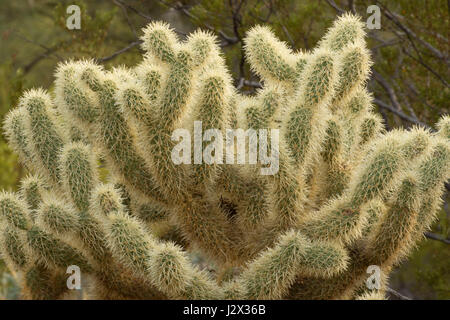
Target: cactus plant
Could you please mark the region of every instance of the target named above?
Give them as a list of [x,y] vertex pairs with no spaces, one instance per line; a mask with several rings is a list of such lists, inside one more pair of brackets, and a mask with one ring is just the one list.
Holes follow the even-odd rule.
[[[67,266],[78,265],[89,286],[89,298],[121,299],[383,299],[389,271],[405,258],[434,220],[450,170],[449,117],[443,117],[436,132],[418,128],[384,131],[382,122],[373,109],[366,82],[370,74],[371,59],[364,40],[363,25],[356,16],[346,14],[339,18],[312,52],[293,52],[266,27],[256,27],[249,31],[245,40],[245,52],[251,68],[261,79],[263,88],[250,97],[236,92],[214,35],[198,30],[181,42],[167,24],[156,22],[146,26],[142,39],[146,55],[137,67],[106,70],[92,61],[71,61],[58,65],[54,94],[40,89],[27,91],[20,100],[19,106],[8,115],[4,126],[9,142],[30,174],[23,182],[19,192],[0,194],[1,252],[9,267],[20,275],[25,298],[38,299],[64,298],[69,294],[64,276]],[[204,130],[216,129],[225,135],[228,129],[279,129],[278,148],[271,149],[279,159],[279,168],[274,174],[260,175],[265,164],[206,163],[182,150],[186,163],[173,163],[172,152],[178,147],[173,134],[178,129],[184,129],[196,140],[188,143],[205,155],[211,140],[197,135],[196,127],[200,120]],[[364,286],[369,265],[378,265],[383,273],[381,289],[372,293]],[[234,160],[242,150],[220,145],[220,153]],[[193,252],[199,253],[208,262],[209,270],[194,264]],[[99,178],[98,168],[101,163],[109,172],[106,180]],[[259,139],[268,132],[258,131]]]

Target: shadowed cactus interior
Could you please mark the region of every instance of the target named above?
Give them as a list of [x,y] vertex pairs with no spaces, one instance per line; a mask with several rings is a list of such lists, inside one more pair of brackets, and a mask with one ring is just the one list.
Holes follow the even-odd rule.
[[[235,91],[215,36],[198,30],[181,42],[167,24],[153,23],[147,26],[142,37],[145,54],[143,61],[137,67],[106,70],[92,61],[71,61],[60,65],[56,72],[55,91],[50,93],[40,89],[25,92],[17,108],[9,113],[4,128],[10,143],[30,173],[17,193],[0,193],[1,253],[9,268],[19,276],[24,298],[35,299],[67,298],[72,292],[66,286],[66,268],[72,265],[80,266],[88,298],[113,299],[383,299],[390,270],[404,259],[434,221],[450,171],[450,117],[441,118],[436,132],[415,128],[385,132],[381,119],[372,109],[371,96],[366,87],[372,62],[364,40],[363,25],[356,16],[343,15],[334,24],[315,49],[309,52],[294,52],[276,38],[268,28],[258,26],[249,31],[245,40],[246,59],[264,85],[255,95],[246,96]],[[261,164],[194,164],[175,164],[170,156],[177,142],[172,139],[173,130],[184,128],[194,134],[194,121],[202,121],[203,129],[265,129],[279,129],[279,171],[273,175],[260,175]],[[368,290],[365,283],[369,265],[378,265],[382,271],[381,287],[378,291]],[[99,166],[107,167],[107,180],[99,177]],[[195,263],[194,254],[201,256],[208,268]],[[234,149],[227,154],[236,157],[240,150]]]

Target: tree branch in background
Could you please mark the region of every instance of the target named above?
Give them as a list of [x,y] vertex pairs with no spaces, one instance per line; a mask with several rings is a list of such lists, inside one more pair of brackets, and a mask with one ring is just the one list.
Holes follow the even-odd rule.
[[127,46],[121,49],[106,57],[96,59],[96,61],[100,62],[101,63],[108,61],[125,52],[137,46],[142,43],[142,40],[138,40],[131,43]]
[[389,287],[387,287],[386,291],[394,296],[395,296],[401,300],[412,300],[412,299],[403,295]]
[[199,18],[194,15],[184,6],[180,4],[181,5],[173,5],[163,0],[158,0],[160,3],[170,8],[180,11],[188,17],[198,22],[205,27],[211,31],[212,31],[218,34],[226,43],[221,46],[226,46],[235,44],[235,43],[239,42],[239,39],[227,35],[221,30],[217,30],[211,26],[207,24],[201,22]]
[[425,232],[425,236],[429,239],[440,241],[446,244],[450,244],[450,240],[443,237],[439,235],[429,232]]
[[373,102],[380,107],[391,112],[392,113],[396,115],[402,119],[412,123],[415,124],[422,126],[426,128],[431,129],[432,128],[428,125],[412,117],[407,115],[401,111],[387,104],[379,99],[374,99]]
[[346,13],[345,12],[345,10],[341,9],[333,0],[326,0],[327,3],[332,7],[340,14]]

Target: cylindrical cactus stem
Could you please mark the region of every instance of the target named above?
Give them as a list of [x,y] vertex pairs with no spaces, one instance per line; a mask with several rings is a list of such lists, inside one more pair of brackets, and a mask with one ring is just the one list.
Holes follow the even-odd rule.
[[[417,131],[409,134],[398,132],[393,132],[376,143],[372,152],[368,154],[369,159],[354,170],[348,187],[341,197],[333,200],[328,204],[322,207],[319,212],[310,215],[301,222],[300,229],[306,235],[313,239],[332,240],[347,243],[360,236],[367,217],[367,210],[363,210],[365,204],[373,199],[384,196],[396,182],[406,168],[406,154],[411,161],[424,153],[428,145],[429,135],[422,131]],[[419,137],[423,138],[421,143],[417,143]]]
[[[96,104],[96,100],[95,96],[91,91],[87,90],[87,86],[80,82],[78,78],[82,69],[82,64],[70,61],[70,62],[59,64],[56,73],[55,89],[56,97],[55,101],[59,109],[66,117],[66,119],[74,119],[76,124],[80,125],[80,128],[84,128],[86,135],[89,131],[89,124],[91,124],[97,119],[99,110]],[[69,116],[74,114],[74,117]]]
[[90,212],[95,215],[99,215],[101,217],[106,217],[110,212],[119,211],[124,211],[125,209],[122,198],[120,192],[113,183],[108,183],[106,184],[100,184],[92,191],[92,195],[90,201]]
[[355,92],[363,86],[369,75],[371,62],[370,63],[369,53],[363,42],[359,42],[344,48],[340,54],[339,70],[338,73],[339,77],[332,101],[331,105],[331,109],[334,110],[347,102],[354,96]]
[[238,298],[263,299],[280,299],[286,296],[293,282],[300,275],[322,278],[326,278],[336,274],[342,271],[346,268],[348,258],[344,249],[334,244],[312,242],[298,232],[294,231],[290,231],[281,236],[274,247],[263,252],[260,256],[250,263],[248,268],[239,276],[238,281],[243,287],[243,296]]
[[442,197],[444,193],[444,182],[449,178],[450,174],[449,161],[450,163],[450,150],[448,144],[445,140],[438,139],[432,147],[428,155],[419,165],[418,170],[419,172],[420,190],[423,194],[422,203],[418,215],[417,222],[414,227],[412,238],[416,241],[423,239],[423,233],[428,230],[435,219],[439,208],[442,204]]
[[[121,86],[116,94],[116,98],[122,110],[127,117],[137,125],[140,136],[136,139],[144,153],[152,155],[145,159],[147,165],[154,175],[158,186],[161,186],[160,197],[155,200],[161,200],[169,197],[163,195],[166,193],[173,196],[173,201],[182,201],[187,195],[187,186],[188,178],[184,167],[176,166],[171,160],[171,151],[174,144],[171,138],[172,133],[164,131],[164,134],[159,131],[159,119],[156,113],[157,109],[152,104],[144,92],[144,88],[140,85],[136,83],[128,83]],[[162,190],[166,191],[164,194]]]
[[171,63],[175,62],[178,45],[177,36],[168,24],[160,22],[155,22],[149,24],[144,30],[144,35],[140,38],[143,42],[143,49],[153,58],[155,58],[165,63]]
[[98,183],[98,178],[95,154],[90,146],[78,141],[77,143],[70,143],[65,145],[61,153],[60,162],[60,170],[64,189],[70,197],[77,208],[81,211],[86,211],[88,208],[92,190]]
[[160,205],[156,203],[148,202],[137,201],[133,201],[131,206],[133,214],[135,215],[147,223],[152,223],[166,220],[171,216],[171,211],[168,210]]
[[52,102],[50,96],[42,90],[30,90],[20,99],[20,105],[26,109],[28,114],[27,118],[26,131],[32,149],[33,161],[42,168],[39,170],[47,173],[54,183],[60,182],[60,175],[58,161],[62,148],[67,139],[65,133],[57,120],[52,107]]
[[289,155],[286,146],[280,142],[279,151],[279,169],[277,174],[269,177],[272,183],[272,187],[268,191],[268,195],[270,198],[269,203],[273,205],[273,209],[276,213],[275,217],[270,217],[269,228],[277,233],[285,230],[298,223],[298,219],[301,217],[306,199],[305,188],[306,184],[303,179],[303,177],[296,174],[296,167]]
[[144,278],[148,277],[150,271],[148,267],[150,259],[150,251],[154,246],[154,241],[149,237],[151,237],[137,220],[127,215],[124,212],[118,211],[116,212],[111,212],[104,221],[104,227],[108,246],[111,250],[114,257],[123,264],[130,270],[137,275]]
[[418,169],[419,171],[420,188],[423,193],[427,194],[436,187],[440,187],[442,183],[446,181],[450,174],[450,167],[449,163],[450,157],[450,150],[448,142],[444,140],[437,139],[428,155],[428,157],[421,162]]
[[172,298],[186,298],[198,299],[210,297],[211,298],[217,298],[212,294],[218,290],[216,285],[201,272],[191,266],[187,258],[180,248],[169,244],[158,244],[153,237],[149,235],[138,221],[126,215],[122,212],[116,212],[109,215],[109,219],[105,226],[107,230],[107,237],[109,245],[113,252],[114,256],[136,274],[147,280],[151,284],[168,296]]
[[341,111],[338,115],[344,135],[346,149],[344,147],[345,157],[351,164],[359,162],[359,155],[361,154],[359,146],[361,139],[362,124],[365,118],[371,116],[372,104],[372,98],[369,92],[364,89],[358,89],[349,100],[340,107]]
[[34,221],[36,215],[35,213],[39,206],[42,201],[43,194],[45,191],[46,186],[44,180],[40,176],[36,175],[30,175],[21,180],[20,193],[21,197],[25,200],[31,213],[31,217]]
[[310,56],[310,53],[300,51],[296,53],[296,59],[295,66],[296,80],[295,87],[298,87],[301,83],[305,68],[308,62],[308,60]]
[[47,233],[37,226],[33,226],[30,230],[27,231],[27,242],[35,259],[49,266],[66,269],[68,267],[72,265],[76,265],[85,272],[92,272],[92,268],[86,259],[79,250],[67,244]]
[[203,272],[198,270],[192,266],[185,253],[180,248],[172,244],[168,243],[158,245],[152,250],[149,265],[152,281],[161,291],[167,293],[171,298],[198,299],[217,299],[221,298],[220,288]]
[[[205,199],[196,196],[195,198],[176,208],[176,221],[185,237],[198,245],[210,259],[221,262],[235,260],[238,255],[235,236],[236,230],[230,222],[225,210],[210,203]],[[213,200],[213,204],[219,203]]]
[[325,136],[326,125],[326,121],[329,116],[327,106],[332,97],[337,76],[336,68],[334,57],[325,51],[317,51],[311,58],[308,64],[305,68],[302,84],[298,92],[297,100],[290,111],[286,115],[285,123],[286,127],[284,134],[288,146],[297,167],[299,167],[302,174],[307,174],[311,168],[313,160],[320,155],[321,144]]
[[342,50],[349,45],[363,41],[365,34],[364,28],[364,24],[358,16],[347,13],[341,16],[336,20],[334,21],[333,26],[329,29],[327,33],[322,39],[319,44],[320,47],[328,49],[338,53]]
[[84,270],[90,270],[85,258],[75,249],[63,242],[53,237],[52,235],[45,232],[35,225],[33,226],[30,218],[30,214],[25,202],[13,194],[3,192],[0,196],[0,216],[6,220],[10,225],[18,229],[26,231],[26,241],[31,250],[33,258],[57,267],[61,267],[66,268],[71,265],[74,264],[84,268]]
[[162,91],[162,98],[159,106],[158,115],[160,122],[161,129],[170,134],[174,128],[175,122],[179,120],[185,110],[192,92],[193,82],[193,75],[194,64],[192,54],[190,51],[183,49],[178,52],[175,62],[171,66],[164,89]]
[[342,194],[343,190],[347,187],[350,177],[352,169],[359,162],[360,156],[365,155],[359,149],[361,123],[365,115],[367,115],[371,107],[371,98],[369,94],[366,90],[358,89],[347,102],[341,103],[339,107],[328,122],[325,138],[321,153],[323,161],[319,161],[314,168],[314,172],[309,182],[311,191],[308,198],[316,199],[312,202],[319,206],[326,200]]
[[375,198],[367,203],[365,209],[366,211],[367,209],[367,221],[365,225],[362,230],[361,239],[367,239],[367,237],[372,231],[374,227],[378,222],[380,218],[384,216],[386,213],[387,208],[385,203],[379,198]]
[[166,192],[169,197],[177,201],[182,201],[188,196],[186,188],[188,182],[183,173],[184,171],[182,167],[178,166],[172,161],[172,153],[175,143],[172,139],[175,132],[175,125],[180,119],[186,109],[192,95],[193,79],[193,71],[194,67],[191,52],[183,49],[178,52],[175,62],[171,66],[158,108],[157,115],[158,126],[154,125],[149,133],[153,151],[153,159],[154,166],[153,170],[156,174],[157,179],[162,182]]
[[425,131],[418,130],[410,132],[392,132],[384,138],[378,141],[372,152],[367,155],[371,158],[361,165],[355,172],[349,185],[350,205],[356,208],[366,202],[387,191],[387,187],[400,175],[402,170],[406,169],[406,161],[412,161],[424,153],[430,142],[429,135]]
[[218,40],[216,36],[212,33],[208,31],[196,30],[188,36],[186,43],[187,49],[191,52],[193,65],[197,68],[201,66],[217,68],[217,71],[220,72],[220,67],[225,66],[223,59],[220,55],[218,44]]
[[448,140],[450,139],[450,116],[443,116],[439,121],[437,124],[438,132],[441,137]]
[[[196,163],[194,158],[193,173],[194,182],[202,191],[212,185],[217,178],[218,168],[223,161],[225,147],[222,142],[224,137],[228,118],[228,104],[232,90],[230,80],[224,71],[224,74],[215,74],[209,73],[201,78],[200,101],[194,108],[193,113],[194,125],[191,135],[195,138],[195,128],[196,121],[200,121],[204,133],[199,144],[193,143],[194,149],[197,147],[202,154],[202,163]],[[217,73],[217,69],[213,71]],[[203,141],[206,137],[207,141]]]
[[264,80],[270,82],[275,82],[294,83],[296,78],[295,63],[295,57],[291,50],[282,42],[275,37],[271,30],[266,27],[256,26],[249,31],[245,39],[245,50],[246,56],[254,72],[260,76]]
[[20,162],[24,164],[28,169],[35,168],[35,164],[33,163],[31,143],[30,138],[26,134],[26,124],[25,120],[27,116],[27,111],[25,107],[19,107],[12,110],[7,114],[5,119],[4,124],[5,135],[7,139],[9,144],[13,149],[19,156]]
[[8,192],[0,192],[0,219],[5,220],[12,226],[21,230],[29,230],[32,226],[32,222],[28,208],[26,202],[21,199],[15,194]]
[[43,200],[37,212],[37,217],[36,224],[48,232],[54,234],[59,237],[63,237],[78,232],[80,226],[79,217],[75,209],[70,205],[62,201],[52,197],[46,196]]
[[0,250],[2,257],[5,261],[7,266],[12,270],[17,272],[19,271],[23,271],[26,266],[30,263],[30,259],[29,253],[26,248],[26,232],[22,230],[7,225],[3,225],[0,229]]
[[22,296],[24,299],[37,300],[55,300],[64,298],[64,294],[68,292],[65,270],[58,270],[50,267],[42,263],[37,263],[37,264],[30,266],[26,272],[23,280],[24,284]]
[[279,126],[279,124],[275,121],[280,121],[287,103],[285,96],[287,92],[280,86],[272,85],[268,85],[258,93],[257,100],[255,101],[255,105],[251,105],[247,108],[245,113],[247,122],[247,127],[255,130],[262,129],[266,129]]
[[419,183],[415,175],[411,174],[403,178],[401,185],[395,193],[392,203],[386,213],[380,217],[378,221],[373,227],[368,237],[365,252],[368,261],[367,265],[375,265],[390,264],[398,260],[399,256],[404,256],[404,251],[409,249],[411,244],[411,235],[414,226],[417,222],[418,212],[420,204],[420,196]]
[[162,90],[162,86],[166,79],[165,78],[167,75],[167,70],[158,65],[151,64],[151,62],[145,59],[142,63],[137,66],[134,70],[136,74],[139,84],[143,87],[146,94],[152,107],[156,108],[157,99],[160,95],[160,91]]
[[344,129],[341,125],[342,123],[336,118],[331,118],[328,122],[323,148],[321,155],[325,162],[327,171],[323,189],[324,197],[328,199],[338,196],[340,196],[347,185],[349,180],[350,170],[346,162],[345,151],[345,142]]
[[54,235],[59,239],[66,241],[70,244],[75,244],[77,249],[89,260],[89,264],[93,267],[97,267],[106,262],[106,258],[108,251],[104,238],[104,233],[96,216],[92,216],[86,211],[79,211],[70,205],[65,203],[60,200],[46,197],[40,207],[38,211],[37,225],[48,233]]
[[160,200],[164,198],[154,180],[145,163],[144,159],[135,147],[135,134],[128,126],[115,98],[117,87],[112,74],[104,75],[100,68],[90,63],[85,62],[79,64],[81,76],[81,79],[97,94],[99,114],[97,119],[96,128],[94,136],[96,144],[100,146],[106,154],[108,162],[119,176],[123,177],[126,182],[129,189],[154,198]]
[[360,126],[359,141],[359,145],[362,147],[366,145],[370,141],[375,139],[384,131],[384,127],[383,120],[378,114],[372,113],[368,113],[362,120]]

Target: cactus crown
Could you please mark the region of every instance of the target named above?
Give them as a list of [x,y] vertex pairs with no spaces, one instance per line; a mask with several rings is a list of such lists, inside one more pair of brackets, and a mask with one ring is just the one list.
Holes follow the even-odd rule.
[[[372,111],[371,98],[365,85],[370,73],[371,60],[365,43],[363,26],[357,17],[347,14],[340,17],[313,51],[296,53],[276,38],[268,28],[259,26],[249,31],[245,41],[245,52],[252,69],[262,80],[264,87],[251,97],[235,92],[215,37],[209,33],[197,30],[182,43],[167,24],[156,22],[146,26],[143,37],[144,61],[134,68],[117,68],[106,70],[92,61],[72,61],[60,64],[57,70],[54,97],[40,89],[25,92],[16,110],[10,111],[4,126],[9,142],[32,175],[24,179],[19,193],[0,193],[1,251],[10,268],[22,274],[24,297],[45,299],[63,297],[66,292],[61,276],[69,265],[78,265],[95,285],[91,296],[103,298],[268,299],[291,298],[314,299],[383,297],[384,287],[377,293],[365,292],[362,279],[368,266],[376,264],[386,273],[407,254],[434,220],[450,167],[450,120],[446,116],[439,122],[437,134],[417,128],[384,132],[380,117]],[[279,168],[274,175],[259,175],[264,163],[231,165],[218,162],[207,164],[186,153],[187,165],[172,162],[172,151],[178,147],[173,132],[187,132],[194,139],[187,146],[236,158],[251,148],[249,141],[243,148],[226,146],[196,134],[196,123],[201,121],[203,132],[213,128],[225,136],[227,129],[278,129],[280,138],[267,146],[279,160]],[[191,253],[195,248],[216,272],[211,274],[195,265]],[[107,181],[98,178],[99,163],[108,169]],[[269,131],[255,131],[255,139],[262,139]]]

